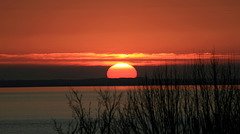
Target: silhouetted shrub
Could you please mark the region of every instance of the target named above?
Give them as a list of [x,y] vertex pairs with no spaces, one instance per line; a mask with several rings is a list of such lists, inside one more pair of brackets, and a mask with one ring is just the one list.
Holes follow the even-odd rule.
[[73,113],[73,119],[70,121],[66,131],[63,131],[61,124],[54,120],[54,128],[59,134],[68,133],[75,134],[79,133],[94,134],[94,133],[109,134],[117,133],[122,134],[147,134],[170,133],[224,133],[236,133],[240,132],[240,90],[238,86],[239,74],[239,66],[234,63],[230,58],[227,62],[222,62],[214,57],[209,61],[203,61],[200,59],[193,64],[186,66],[179,71],[175,65],[169,66],[166,65],[164,69],[157,71],[159,73],[154,73],[153,78],[151,82],[140,87],[138,86],[136,90],[130,90],[125,92],[115,91],[99,91],[99,95],[98,106],[93,113],[89,103],[89,107],[84,107],[82,103],[82,95],[73,89],[68,96],[69,105]]

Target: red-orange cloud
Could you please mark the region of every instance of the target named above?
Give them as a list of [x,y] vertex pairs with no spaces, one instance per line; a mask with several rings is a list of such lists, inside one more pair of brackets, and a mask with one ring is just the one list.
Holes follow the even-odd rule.
[[[126,62],[132,64],[130,65],[145,66],[147,65],[152,66],[168,64],[187,64],[191,61],[198,59],[207,60],[209,60],[214,56],[210,53],[198,53],[200,54],[195,53],[185,54],[163,53],[159,53],[151,54],[143,53],[121,54],[98,53],[50,53],[46,54],[20,54],[16,55],[12,54],[0,54],[0,64],[21,64],[44,65],[66,65],[89,66],[109,66],[114,64],[118,62]],[[231,58],[231,59],[240,60],[240,54],[236,54],[232,55],[231,54],[227,55],[214,55],[215,58],[225,60]]]

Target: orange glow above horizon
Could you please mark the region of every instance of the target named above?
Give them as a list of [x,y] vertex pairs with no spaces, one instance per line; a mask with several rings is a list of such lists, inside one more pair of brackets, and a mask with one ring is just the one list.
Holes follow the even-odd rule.
[[136,69],[132,66],[126,63],[118,63],[114,65],[109,68],[107,72],[107,77],[110,78],[135,78],[137,77],[137,73]]
[[[214,56],[210,53],[192,53],[186,54],[164,53],[156,53],[152,54],[144,53],[120,54],[98,53],[49,53],[47,54],[14,54],[16,55],[10,54],[0,54],[0,65],[11,65],[15,64],[30,65],[58,65],[63,66],[67,65],[76,66],[108,66],[121,62],[126,62],[132,65],[137,66],[155,66],[169,64],[185,64],[190,63],[188,62],[198,59],[209,60]],[[240,54],[236,54],[232,55],[231,54],[223,55],[217,54],[216,53],[215,58],[226,60],[229,59],[233,59],[239,62],[240,58]]]

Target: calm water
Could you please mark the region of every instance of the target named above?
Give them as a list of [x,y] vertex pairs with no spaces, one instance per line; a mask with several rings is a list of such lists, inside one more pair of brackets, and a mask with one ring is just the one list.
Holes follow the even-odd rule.
[[68,107],[66,96],[70,89],[73,88],[79,91],[83,96],[83,102],[87,104],[91,101],[93,106],[97,103],[97,90],[102,89],[109,89],[124,90],[135,89],[131,86],[124,86],[108,87],[104,86],[100,87],[95,87],[87,86],[89,87],[38,87],[4,88],[0,88],[0,134],[42,134],[49,133],[47,134],[55,133],[52,128],[52,123],[51,119],[56,119],[63,122],[67,122],[67,120],[71,118],[71,112]]

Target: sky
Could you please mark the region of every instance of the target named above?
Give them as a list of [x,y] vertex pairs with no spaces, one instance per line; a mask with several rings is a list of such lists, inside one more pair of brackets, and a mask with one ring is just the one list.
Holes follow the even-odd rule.
[[[117,62],[127,62],[135,66],[153,66],[165,64],[168,61],[177,59],[179,64],[183,63],[182,59],[194,59],[199,51],[204,58],[210,58],[209,54],[214,50],[219,57],[226,57],[230,53],[235,53],[239,59],[240,47],[240,1],[234,0],[203,0],[199,1],[193,0],[186,0],[182,1],[176,0],[77,0],[6,0],[0,0],[0,67],[11,66],[16,73],[16,68],[20,66],[38,66],[40,72],[44,70],[41,66],[77,66],[81,67],[88,66],[92,67],[91,73],[96,71],[94,67],[108,67]],[[7,72],[3,68],[0,73]],[[7,77],[3,75],[0,79],[4,79]],[[31,76],[37,78],[39,75]],[[106,77],[102,75],[98,77]],[[80,78],[88,78],[84,76]],[[13,74],[12,79],[15,79]],[[15,76],[16,80],[19,77]]]

